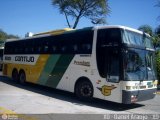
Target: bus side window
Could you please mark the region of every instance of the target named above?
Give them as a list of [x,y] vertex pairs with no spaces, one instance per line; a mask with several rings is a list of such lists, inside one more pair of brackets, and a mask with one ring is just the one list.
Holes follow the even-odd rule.
[[[112,29],[102,29],[98,30],[97,41],[96,53],[97,57],[96,56],[97,62],[97,66],[99,73],[101,77],[106,78],[109,76],[106,76],[110,74],[111,77],[111,73],[112,75],[114,71],[113,71],[114,66],[111,66],[111,61],[113,62],[115,60],[113,55],[110,53],[113,52],[113,48],[118,47],[119,44],[121,40],[121,33],[119,29],[114,28]],[[111,60],[111,55],[113,57],[112,59],[114,60]]]
[[101,77],[106,78],[107,76],[108,61],[108,55],[107,55],[108,53],[106,43],[107,41],[105,33],[105,30],[100,30],[98,31],[97,42],[96,52],[97,58],[96,56],[97,62],[97,66],[99,73]]
[[119,65],[120,67],[119,62],[120,62],[119,59],[119,51],[117,50],[111,49],[113,50],[108,50],[110,51],[108,55],[109,56],[110,56],[109,64],[107,65],[109,65],[108,76],[108,81],[111,82],[119,82]]
[[61,47],[62,54],[63,53],[65,53],[67,49],[67,47],[65,45]]
[[91,45],[86,43],[87,44],[83,44],[82,47],[83,51],[88,52],[91,50]]
[[44,52],[48,52],[49,48],[48,44],[47,46],[46,44],[44,47]]
[[52,52],[55,53],[57,49],[57,48],[54,44],[52,47]]
[[50,46],[49,41],[44,41],[43,51],[44,53],[48,53],[49,51],[49,44]]
[[75,53],[78,51],[78,46],[75,44],[71,47],[73,47],[74,54]]

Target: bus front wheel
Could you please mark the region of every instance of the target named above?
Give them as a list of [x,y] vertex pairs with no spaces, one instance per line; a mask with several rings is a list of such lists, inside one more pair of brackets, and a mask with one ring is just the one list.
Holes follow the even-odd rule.
[[93,87],[90,81],[82,81],[78,82],[75,89],[75,93],[78,98],[82,100],[86,100],[84,101],[88,100],[87,101],[92,99],[93,97]]
[[20,84],[21,84],[25,85],[26,81],[26,76],[24,71],[20,71],[19,76],[19,80]]

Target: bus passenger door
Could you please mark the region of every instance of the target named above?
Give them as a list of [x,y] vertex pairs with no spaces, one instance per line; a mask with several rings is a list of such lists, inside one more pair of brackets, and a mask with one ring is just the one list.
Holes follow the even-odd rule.
[[111,101],[121,103],[122,101],[122,93],[120,80],[121,76],[120,65],[121,61],[120,63],[120,50],[118,48],[114,47],[108,47],[106,50],[106,65],[107,71],[106,82],[102,89],[104,90],[105,99]]

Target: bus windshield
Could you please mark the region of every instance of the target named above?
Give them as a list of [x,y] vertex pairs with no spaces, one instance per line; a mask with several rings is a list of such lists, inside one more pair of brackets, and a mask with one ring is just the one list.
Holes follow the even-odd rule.
[[155,70],[154,53],[153,51],[142,50],[140,49],[130,48],[127,53],[126,56],[125,65],[126,63],[125,74],[125,80],[154,80],[156,79]]
[[154,47],[152,43],[150,38],[148,38],[150,37],[144,34],[141,34],[134,32],[126,30],[125,29],[123,36],[123,42],[129,45],[132,45],[139,46],[151,49],[154,49]]
[[125,79],[126,80],[155,80],[155,69],[154,60],[153,57],[154,59],[154,54],[155,53],[144,50],[134,49],[130,49],[127,54],[126,61]]

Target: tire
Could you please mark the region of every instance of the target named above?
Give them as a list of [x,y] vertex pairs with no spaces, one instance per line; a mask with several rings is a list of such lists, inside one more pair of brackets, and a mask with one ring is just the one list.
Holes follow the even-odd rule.
[[19,81],[18,72],[15,68],[12,72],[12,79],[16,82],[18,82]]
[[19,83],[23,85],[27,84],[26,83],[26,77],[25,72],[21,71],[19,74]]
[[93,96],[93,87],[91,83],[92,82],[86,81],[81,81],[79,82],[78,82],[75,89],[75,93],[77,97],[81,100],[89,101],[92,100]]

